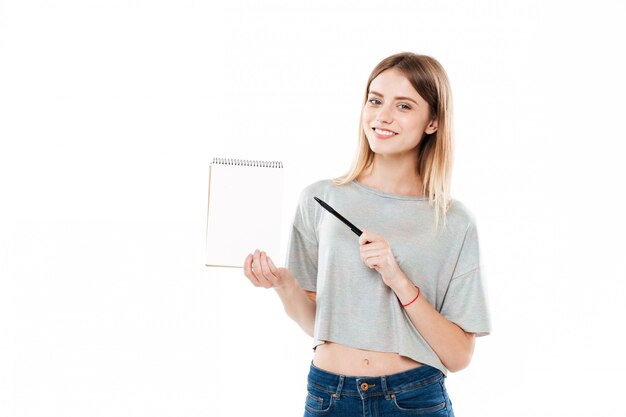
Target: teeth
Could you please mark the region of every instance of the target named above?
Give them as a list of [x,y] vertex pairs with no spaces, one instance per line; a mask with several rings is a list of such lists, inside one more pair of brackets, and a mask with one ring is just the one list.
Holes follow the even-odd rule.
[[381,135],[387,136],[391,136],[396,134],[390,131],[382,130],[375,128],[375,132]]

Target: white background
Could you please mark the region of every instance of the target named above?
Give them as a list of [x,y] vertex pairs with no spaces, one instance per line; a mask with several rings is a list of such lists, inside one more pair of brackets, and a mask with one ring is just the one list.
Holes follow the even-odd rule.
[[623,47],[624,2],[386,1],[229,1],[227,5],[187,0],[0,1],[0,416],[21,416],[225,416],[232,415],[301,416],[311,352],[309,339],[284,313],[274,292],[252,287],[240,271],[204,267],[205,220],[209,162],[214,156],[283,161],[286,167],[285,225],[289,225],[299,191],[311,182],[345,173],[356,150],[358,117],[368,75],[378,61],[395,52],[410,51],[436,56],[449,73],[455,100],[456,152],[452,194],[472,210],[478,222],[483,264],[494,327],[492,335],[477,340],[473,363],[462,372],[449,374],[447,382],[457,416],[624,416],[620,406],[624,374],[625,260],[623,99],[625,93]]

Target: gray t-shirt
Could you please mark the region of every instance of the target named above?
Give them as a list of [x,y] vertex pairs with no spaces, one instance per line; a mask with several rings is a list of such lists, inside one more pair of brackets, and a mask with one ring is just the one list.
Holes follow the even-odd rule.
[[427,197],[406,196],[382,192],[355,181],[338,187],[330,180],[322,180],[309,185],[301,192],[290,235],[286,258],[286,267],[292,272],[303,289],[318,293],[314,333],[314,348],[326,341],[338,343],[360,349],[383,352],[393,352],[439,369],[446,375],[447,370],[435,353],[415,327],[393,291],[385,285],[378,271],[369,268],[360,258],[358,238],[348,227],[321,207],[312,197],[316,196],[326,202],[360,229],[366,229],[385,238],[389,243],[401,270],[421,289],[421,295],[448,320],[479,336],[488,335],[491,329],[486,299],[480,272],[478,237],[473,216],[459,201],[453,200],[447,215],[446,229],[435,229],[433,208],[429,206]]

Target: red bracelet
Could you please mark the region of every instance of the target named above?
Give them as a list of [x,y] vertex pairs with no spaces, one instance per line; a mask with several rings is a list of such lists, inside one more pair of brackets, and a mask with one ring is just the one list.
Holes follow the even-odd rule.
[[421,293],[420,288],[416,286],[418,292],[414,299],[410,301],[410,302],[406,304],[402,304],[403,307],[407,307],[408,306],[414,302],[418,299]]

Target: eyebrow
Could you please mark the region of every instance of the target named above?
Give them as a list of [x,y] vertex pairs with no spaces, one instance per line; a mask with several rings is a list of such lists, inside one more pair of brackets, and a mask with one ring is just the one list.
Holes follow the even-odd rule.
[[[417,105],[419,104],[413,99],[409,97],[398,96],[394,98],[397,100],[407,100],[411,101]],[[375,91],[370,91],[369,94],[378,95],[376,96],[384,97],[382,94]]]

